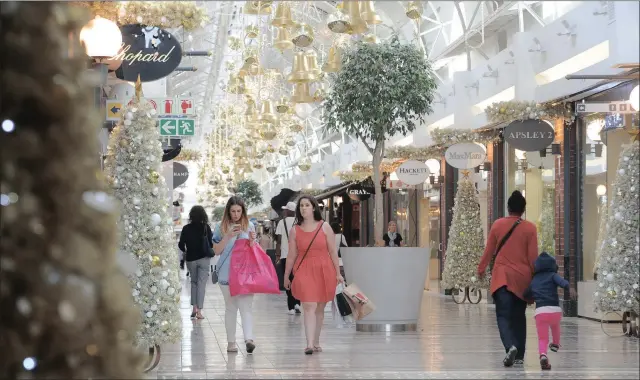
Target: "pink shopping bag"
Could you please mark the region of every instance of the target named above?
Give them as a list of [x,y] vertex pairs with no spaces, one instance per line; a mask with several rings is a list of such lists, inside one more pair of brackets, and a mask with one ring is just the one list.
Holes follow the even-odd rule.
[[260,293],[265,294],[280,294],[278,279],[275,269],[270,258],[256,242],[252,247],[247,239],[236,240],[231,256],[229,279],[229,288],[231,296]]

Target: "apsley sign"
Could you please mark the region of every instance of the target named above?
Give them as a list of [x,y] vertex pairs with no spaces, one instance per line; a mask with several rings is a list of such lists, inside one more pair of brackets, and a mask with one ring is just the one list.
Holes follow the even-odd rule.
[[397,168],[395,172],[399,180],[406,184],[411,185],[417,185],[425,182],[429,176],[429,170],[425,163],[420,161],[410,160],[406,161]]
[[450,146],[445,153],[445,159],[448,164],[457,169],[469,169],[474,168],[484,163],[486,159],[486,152],[485,147],[477,143],[461,143]]
[[173,187],[174,189],[180,186],[186,182],[189,176],[189,173],[187,167],[182,164],[175,162],[173,164]]
[[115,71],[116,77],[123,80],[132,82],[136,81],[139,75],[142,82],[154,81],[165,77],[174,71],[180,63],[182,58],[182,50],[178,41],[168,32],[156,27],[134,24],[120,27],[123,38],[122,48],[117,55],[109,59],[109,68]]
[[554,142],[555,135],[554,128],[548,122],[538,119],[532,120],[514,121],[505,128],[503,136],[510,146],[516,149],[527,152],[540,151],[545,149]]
[[354,184],[354,185],[349,186],[346,191],[348,196],[353,200],[356,201],[364,201],[370,198],[371,194],[371,193],[362,186],[358,184]]

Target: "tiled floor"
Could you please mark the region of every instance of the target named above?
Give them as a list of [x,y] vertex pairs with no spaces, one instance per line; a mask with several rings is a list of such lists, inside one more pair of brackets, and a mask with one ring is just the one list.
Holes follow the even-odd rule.
[[[598,323],[576,318],[566,318],[563,322],[562,351],[550,354],[553,371],[540,371],[537,359],[537,339],[532,317],[529,324],[526,360],[524,367],[506,369],[502,367],[503,352],[499,339],[492,305],[456,305],[448,298],[432,293],[425,292],[419,331],[408,333],[357,333],[354,328],[340,325],[327,310],[322,340],[324,352],[306,357],[302,351],[305,345],[301,316],[287,316],[284,296],[257,295],[254,302],[254,331],[258,347],[253,355],[247,355],[242,345],[239,354],[226,353],[226,338],[224,326],[224,304],[219,288],[209,283],[205,303],[205,320],[193,321],[189,319],[189,283],[186,277],[181,300],[184,313],[183,340],[178,344],[164,346],[159,366],[149,374],[150,378],[166,379],[259,378],[356,378],[361,379],[384,378],[414,379],[418,378],[469,379],[475,378],[502,379],[522,378],[625,379],[640,378],[638,367],[639,343],[637,339],[623,337],[611,338],[603,333]],[[238,325],[238,341],[242,341],[242,329]]]

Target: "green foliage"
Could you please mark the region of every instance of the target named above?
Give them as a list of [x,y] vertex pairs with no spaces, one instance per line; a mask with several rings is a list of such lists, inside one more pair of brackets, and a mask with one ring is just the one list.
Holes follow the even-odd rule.
[[218,206],[214,208],[212,213],[211,218],[214,221],[221,221],[223,217],[225,209],[225,207],[223,206]]
[[236,193],[245,201],[247,208],[260,205],[263,202],[262,195],[259,185],[256,181],[249,179],[244,179],[237,183],[236,188]]
[[430,113],[436,86],[430,63],[426,59],[422,51],[413,45],[400,44],[396,37],[378,44],[358,43],[345,52],[342,69],[332,77],[332,90],[324,102],[326,128],[330,131],[339,131],[342,127],[348,134],[358,136],[373,154],[373,149],[368,145],[368,141],[380,142],[399,133],[405,135],[415,130],[417,121],[422,121],[424,115]]

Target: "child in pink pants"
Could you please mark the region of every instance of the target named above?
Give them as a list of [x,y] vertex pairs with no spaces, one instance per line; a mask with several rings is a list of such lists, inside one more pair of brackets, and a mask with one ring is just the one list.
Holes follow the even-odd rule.
[[[558,267],[554,257],[543,251],[535,262],[535,271],[534,276],[530,285],[524,294],[525,298],[533,298],[536,304],[535,319],[538,338],[540,361],[541,369],[550,371],[551,367],[547,354],[547,346],[552,352],[557,352],[560,346],[560,322],[562,318],[562,310],[559,305],[558,287],[568,289],[570,283],[557,274]],[[549,345],[549,329],[551,329],[552,339],[552,343]]]

